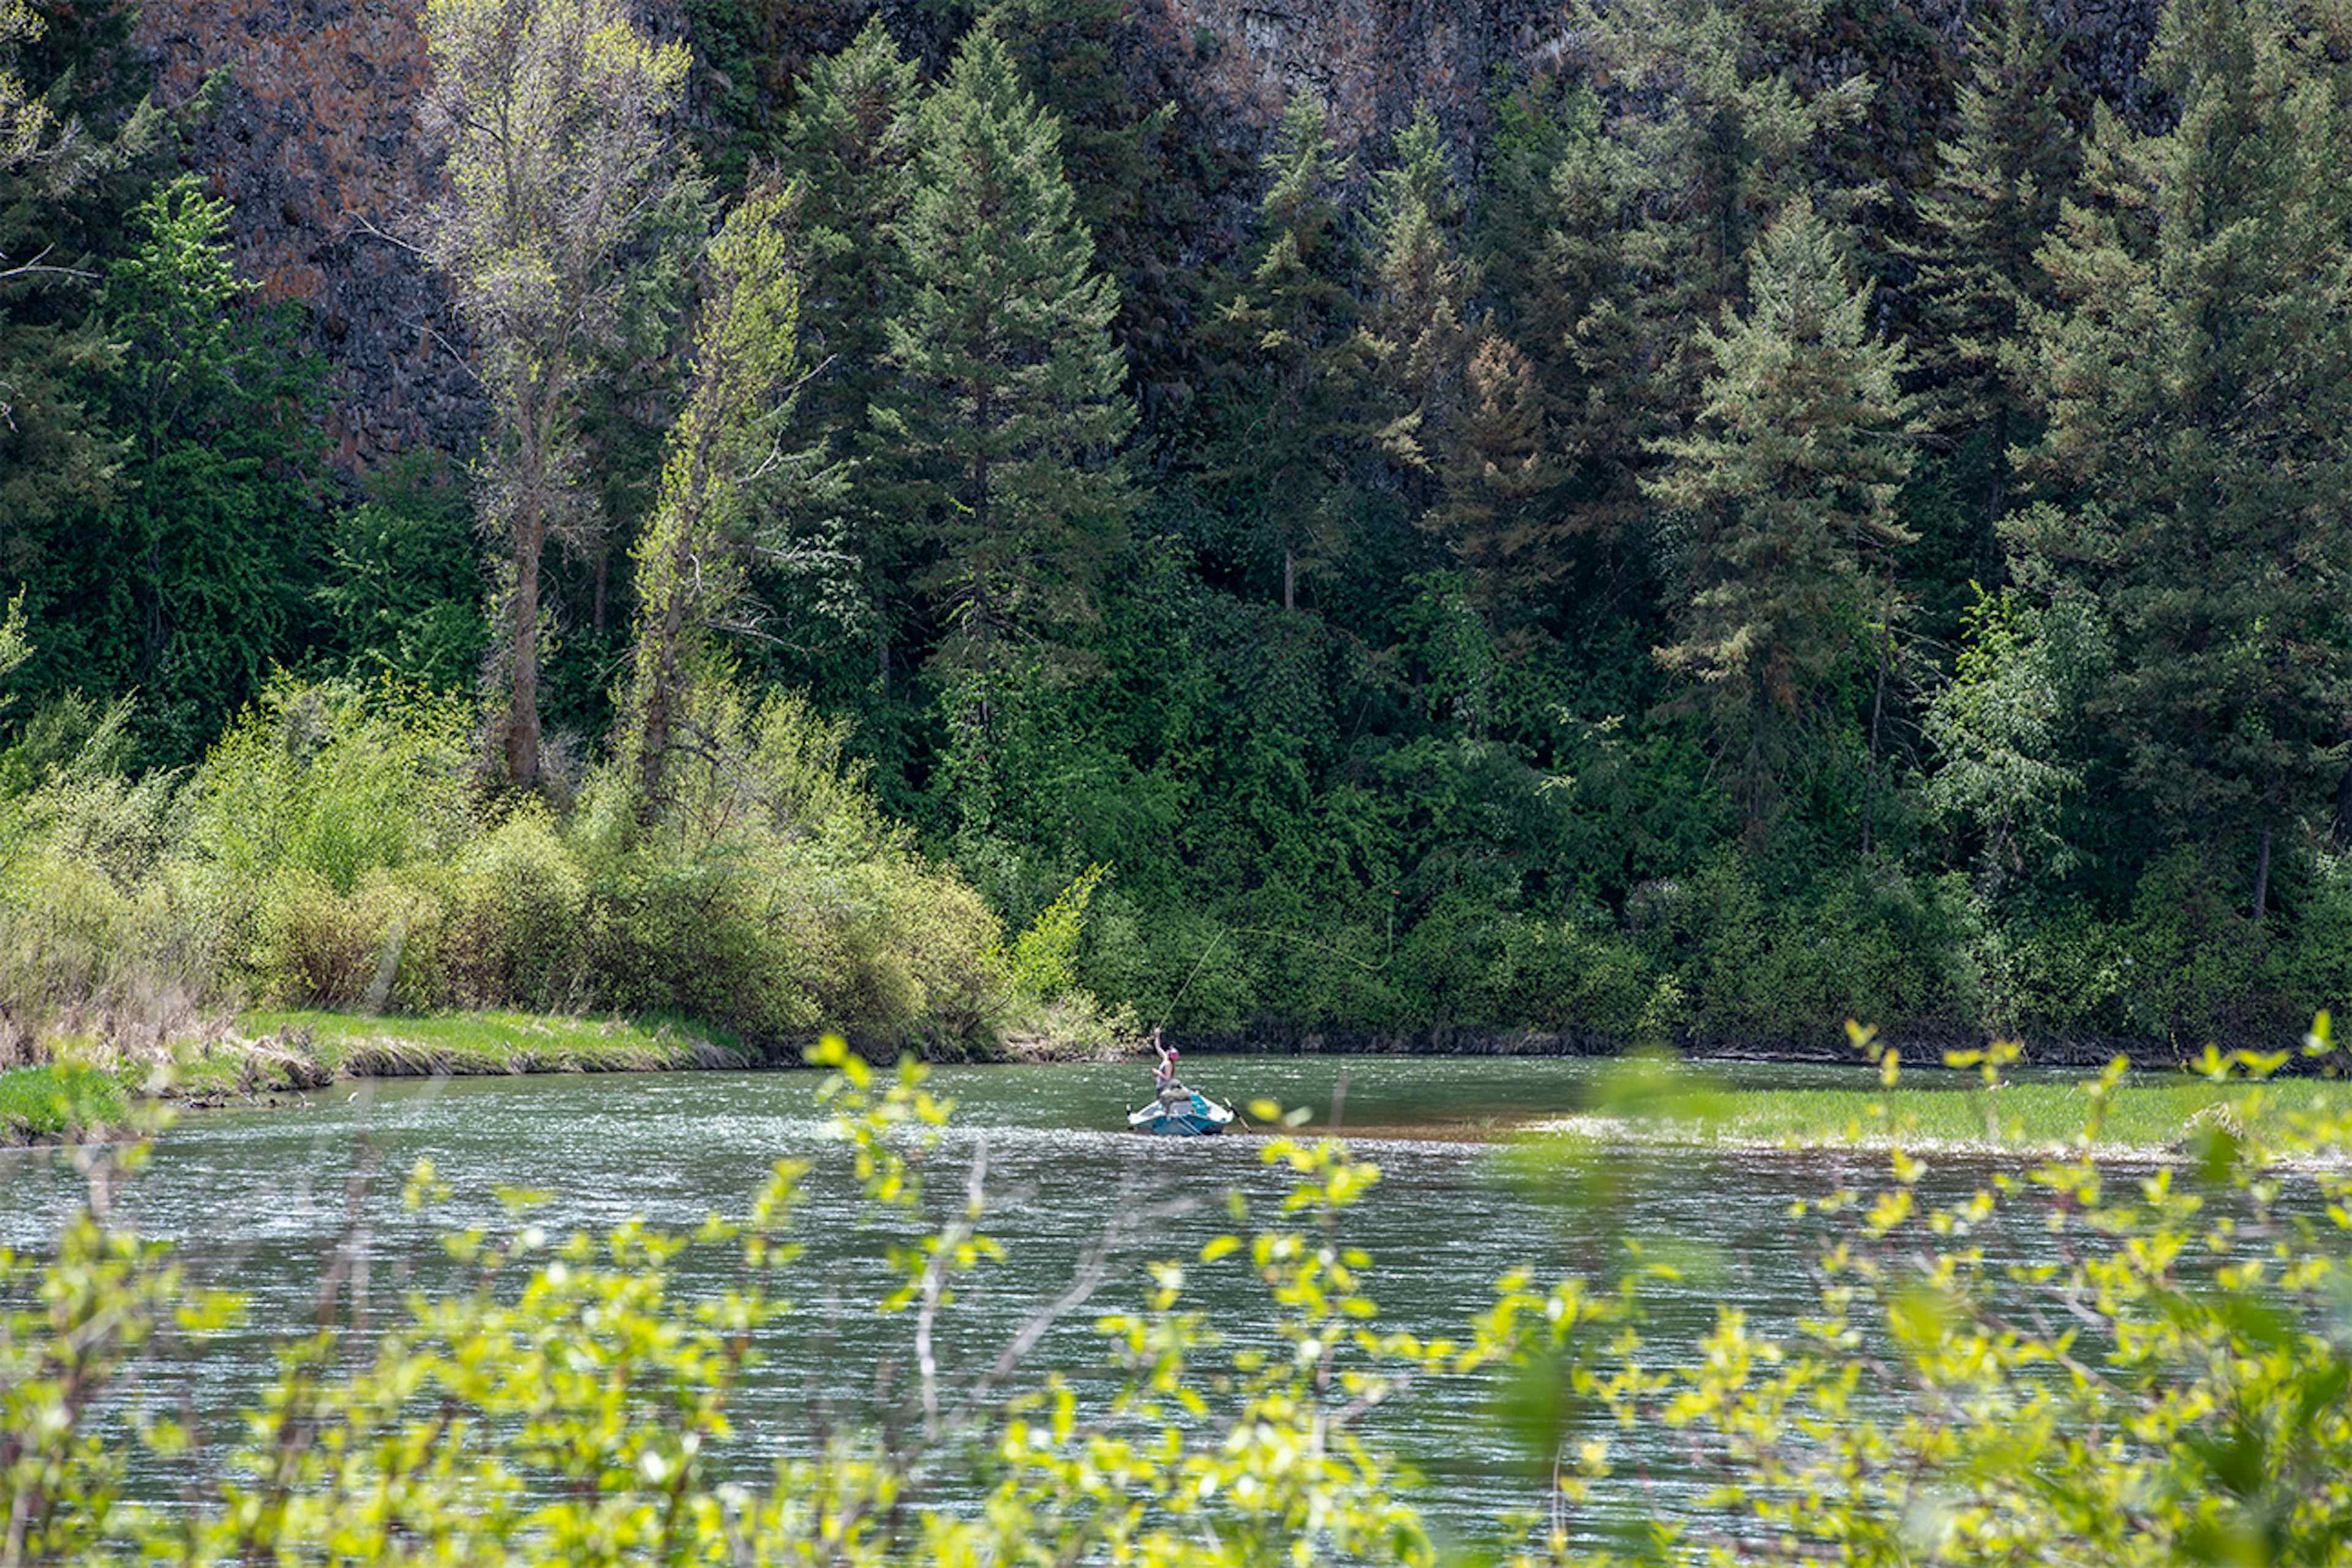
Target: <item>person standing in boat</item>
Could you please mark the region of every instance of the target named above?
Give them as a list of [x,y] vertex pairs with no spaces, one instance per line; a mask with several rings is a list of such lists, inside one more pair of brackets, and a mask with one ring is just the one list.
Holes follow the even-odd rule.
[[1162,1043],[1160,1026],[1155,1026],[1151,1038],[1151,1045],[1158,1057],[1155,1077],[1156,1094],[1163,1102],[1182,1096],[1184,1092],[1176,1079],[1176,1066],[1180,1053],[1176,1048]]

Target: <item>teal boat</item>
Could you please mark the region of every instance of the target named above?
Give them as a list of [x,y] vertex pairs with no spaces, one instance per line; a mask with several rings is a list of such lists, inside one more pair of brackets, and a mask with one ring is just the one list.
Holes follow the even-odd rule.
[[1182,1096],[1157,1100],[1128,1115],[1129,1128],[1157,1136],[1193,1137],[1223,1133],[1235,1114],[1229,1107],[1219,1106],[1197,1090],[1186,1090]]

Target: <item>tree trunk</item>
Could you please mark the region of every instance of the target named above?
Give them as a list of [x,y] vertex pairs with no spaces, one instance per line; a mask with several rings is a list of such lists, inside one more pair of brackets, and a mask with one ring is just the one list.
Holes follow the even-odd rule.
[[876,651],[876,672],[877,695],[884,702],[888,700],[890,682],[890,644],[887,625],[877,631]]
[[1882,639],[1870,721],[1864,802],[1861,851],[1866,858],[1872,852],[1874,840],[1875,785],[1879,762],[1885,692],[1891,656],[1891,626]]
[[606,621],[610,551],[609,542],[600,540],[597,546],[593,578],[592,630],[600,640],[606,630]]
[[2266,908],[2272,858],[2272,829],[2266,826],[2261,828],[2255,884],[2251,910],[2251,919],[2257,923],[2263,922]]
[[676,712],[679,673],[679,652],[688,609],[689,561],[683,535],[668,567],[668,595],[656,632],[657,643],[645,657],[646,676],[639,721],[638,784],[640,810],[649,817],[656,816],[666,792],[666,769]]
[[2339,851],[2352,848],[2352,766],[2347,766],[2336,793],[2332,829],[2332,837],[2335,846]]
[[1296,565],[1294,552],[1286,545],[1284,554],[1283,579],[1283,607],[1286,612],[1295,610]]
[[539,675],[537,637],[540,597],[540,563],[545,531],[544,517],[536,507],[528,504],[515,525],[514,563],[517,577],[511,597],[510,650],[511,665],[510,700],[506,750],[509,780],[518,789],[536,789],[541,778],[541,729],[538,704]]

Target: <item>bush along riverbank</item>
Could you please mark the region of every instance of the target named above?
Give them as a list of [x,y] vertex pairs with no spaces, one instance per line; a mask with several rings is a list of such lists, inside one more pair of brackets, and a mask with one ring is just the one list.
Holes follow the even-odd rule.
[[[994,1054],[1006,1040],[1102,1044],[1133,1026],[1076,985],[1070,965],[1099,872],[1082,877],[1022,930],[1010,932],[953,867],[928,857],[883,816],[844,746],[845,730],[788,697],[753,702],[720,687],[699,708],[695,746],[668,770],[657,810],[617,764],[587,770],[564,791],[524,796],[492,789],[478,773],[472,705],[397,688],[284,684],[273,689],[192,772],[132,774],[118,765],[127,710],[118,708],[14,748],[0,771],[0,1068],[44,1063],[60,1040],[100,1067],[152,1065],[182,1038],[227,1045],[215,1020],[253,1006],[372,1014],[676,1016],[705,1021],[712,1037],[760,1050],[839,1028],[881,1054],[960,1058]],[[380,1036],[389,1067],[483,1052],[507,1071],[498,1026],[449,1025]],[[297,1019],[331,1072],[349,1031]]]

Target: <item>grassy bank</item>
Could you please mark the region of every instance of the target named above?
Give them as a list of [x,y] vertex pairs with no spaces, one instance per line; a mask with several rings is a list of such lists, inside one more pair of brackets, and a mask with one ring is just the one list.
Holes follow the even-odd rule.
[[[1991,1090],[1906,1085],[1894,1089],[1716,1090],[1693,1079],[1682,1090],[1539,1124],[1544,1132],[1679,1144],[1817,1147],[1881,1147],[1898,1142],[1908,1148],[2053,1150],[2073,1147],[2095,1110],[2088,1082],[2014,1082]],[[2197,1119],[2219,1116],[2218,1106],[2242,1123],[2275,1125],[2300,1114],[2352,1110],[2352,1082],[2293,1079],[2254,1088],[2242,1083],[2221,1084],[2184,1077],[2162,1081],[2128,1081],[2112,1091],[2095,1142],[2102,1149],[2155,1151],[2181,1147],[2193,1136]]]
[[163,1099],[184,1104],[215,1107],[315,1088],[341,1079],[730,1068],[751,1065],[753,1055],[725,1031],[675,1020],[601,1018],[510,1012],[483,1012],[404,1016],[304,1010],[251,1012],[239,1016],[231,1026],[169,1047],[154,1059],[138,1059],[84,1041],[91,1059],[0,1070],[0,1144],[71,1140],[124,1125],[131,1100],[162,1083]]
[[663,1019],[591,1018],[499,1011],[394,1017],[305,1009],[247,1013],[239,1019],[239,1034],[248,1042],[299,1052],[320,1071],[333,1077],[457,1076],[539,1072],[614,1072],[729,1068],[750,1065],[752,1057],[730,1034],[701,1026]]
[[130,1096],[117,1075],[75,1064],[59,1064],[0,1072],[0,1146],[75,1139],[97,1129],[121,1125],[125,1121]]

